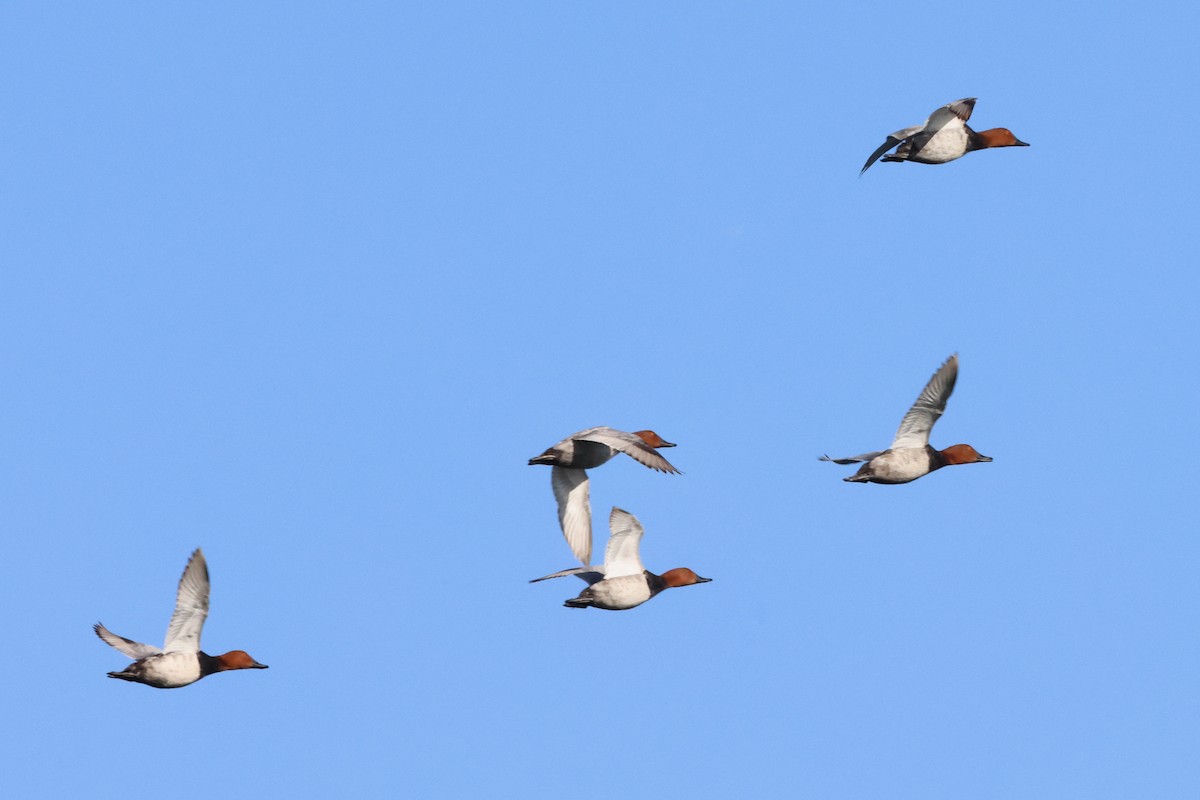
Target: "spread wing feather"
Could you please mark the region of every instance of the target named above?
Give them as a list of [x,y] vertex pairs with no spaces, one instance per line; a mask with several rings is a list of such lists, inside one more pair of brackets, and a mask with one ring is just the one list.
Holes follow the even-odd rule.
[[886,451],[874,451],[850,457],[840,458],[832,458],[827,455],[823,455],[819,460],[826,461],[838,464],[849,464],[863,462],[869,462]]
[[922,448],[927,445],[932,427],[943,413],[956,382],[958,366],[957,354],[953,354],[933,375],[913,405],[903,418],[892,445],[892,449],[905,448]]
[[200,636],[209,608],[209,597],[210,583],[205,559],[199,547],[192,555],[181,578],[177,594],[177,603],[168,628],[163,649],[164,652],[198,652],[200,648]]
[[640,559],[639,549],[644,530],[640,522],[630,513],[618,508],[614,507],[610,515],[610,535],[605,554],[605,576],[611,578],[642,574],[645,569]]
[[582,566],[563,570],[529,581],[532,582],[538,582],[550,579],[571,575],[575,575],[579,577],[590,585],[603,580],[604,576],[603,567],[587,566]]
[[589,482],[586,470],[554,466],[551,473],[552,487],[558,506],[558,514],[562,531],[569,547],[582,564],[587,565],[591,563],[592,533],[589,493]]
[[96,623],[93,628],[98,637],[108,644],[133,660],[139,660],[145,657],[158,654],[162,652],[159,648],[130,640],[112,633],[100,623]]

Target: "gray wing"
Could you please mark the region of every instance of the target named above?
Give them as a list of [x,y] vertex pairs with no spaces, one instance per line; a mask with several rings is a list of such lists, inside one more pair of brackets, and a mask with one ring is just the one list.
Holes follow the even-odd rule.
[[624,510],[614,507],[610,515],[610,537],[606,547],[605,560],[605,573],[607,577],[618,577],[642,574],[645,570],[640,558],[639,549],[644,530],[637,518]]
[[575,575],[591,585],[604,579],[604,568],[595,566],[583,566],[581,567],[571,568],[559,571],[530,581],[531,583],[571,575]]
[[932,133],[949,125],[963,124],[969,120],[976,102],[976,98],[965,98],[940,107],[931,114],[924,127]]
[[945,132],[949,135],[954,135],[955,130],[964,134],[965,122],[970,116],[975,102],[975,98],[966,98],[939,108],[932,113],[922,128],[911,135],[908,146],[897,151],[898,155],[913,159],[937,134]]
[[630,456],[645,466],[662,472],[678,474],[678,470],[665,459],[658,451],[636,435],[611,428],[602,427],[589,430],[586,435],[578,434],[573,438],[604,444]]
[[927,445],[932,427],[943,413],[956,382],[958,367],[957,354],[953,354],[933,375],[903,419],[892,445],[892,449],[905,448],[922,448]]
[[908,128],[899,130],[889,135],[883,145],[873,152],[865,164],[860,172],[860,176],[872,165],[889,150],[905,141],[922,130],[924,126],[915,126]]
[[209,608],[209,577],[204,556],[199,548],[193,552],[181,578],[177,594],[177,603],[168,628],[163,649],[164,652],[198,652],[200,648],[200,636]]
[[100,623],[96,623],[93,628],[98,637],[103,641],[135,661],[149,656],[158,654],[162,652],[159,648],[130,640],[112,633]]
[[860,171],[860,176],[881,157],[889,150],[901,143],[903,139],[890,135],[886,140],[868,159]]
[[862,462],[868,462],[881,455],[887,451],[875,451],[850,457],[840,458],[834,458],[824,455],[818,459],[821,461],[825,461],[843,465]]
[[552,487],[558,506],[558,514],[561,529],[570,548],[578,560],[585,565],[590,564],[592,545],[592,530],[589,495],[589,482],[586,470],[554,466],[551,473]]

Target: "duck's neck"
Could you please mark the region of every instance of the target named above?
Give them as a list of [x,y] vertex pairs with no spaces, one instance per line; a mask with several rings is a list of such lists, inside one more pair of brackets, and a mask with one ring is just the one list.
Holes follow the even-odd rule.
[[652,597],[666,588],[669,588],[665,579],[659,575],[653,573],[646,569],[644,572]]
[[211,656],[201,651],[197,653],[200,665],[201,677],[206,676],[226,669],[219,658]]

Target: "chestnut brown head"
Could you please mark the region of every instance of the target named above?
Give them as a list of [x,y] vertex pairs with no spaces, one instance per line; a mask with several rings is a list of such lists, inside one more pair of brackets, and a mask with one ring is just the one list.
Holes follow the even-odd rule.
[[1029,143],[1021,141],[1008,128],[994,128],[978,132],[977,135],[982,143],[982,148],[1004,147],[1011,146],[1030,146]]
[[971,445],[965,444],[957,444],[941,450],[941,454],[949,465],[964,464],[982,462],[991,462],[993,459],[977,452]]
[[712,579],[699,577],[695,572],[688,568],[677,568],[666,571],[660,576],[665,583],[667,588],[671,588],[692,585],[707,582],[711,582]]
[[650,446],[656,448],[672,447],[677,446],[673,443],[667,442],[655,432],[651,430],[642,430],[633,432]]
[[228,670],[247,669],[267,669],[267,665],[259,663],[243,650],[233,650],[222,655],[216,656],[216,660],[220,663],[222,671]]

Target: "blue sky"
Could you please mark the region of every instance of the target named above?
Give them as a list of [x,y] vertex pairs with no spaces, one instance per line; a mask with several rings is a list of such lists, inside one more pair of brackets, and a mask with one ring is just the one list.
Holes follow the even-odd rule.
[[[582,797],[1195,798],[1200,790],[1200,586],[1191,461],[1197,449],[1195,46],[1200,11],[1186,3],[1068,9],[1042,3],[883,5],[586,3],[11,5],[0,12],[0,375],[1,606],[13,650],[3,662],[8,796],[123,798],[135,787],[177,797]],[[596,523],[618,504],[645,524],[642,558],[653,571],[688,565],[714,582],[673,591],[625,614],[561,608],[582,583],[525,581],[573,564],[557,525],[547,470],[525,462],[568,433],[597,424],[658,430],[683,476],[662,476],[621,457],[592,475]],[[126,661],[90,633],[95,620],[132,639],[160,642],[188,553],[203,546],[214,581],[205,650],[246,649],[269,667],[162,692],[105,678]],[[995,462],[946,470],[904,487],[845,485],[850,469],[816,460],[884,447],[927,378],[952,351],[961,354],[960,380],[932,443],[970,442]],[[962,96],[979,97],[971,125],[1009,127],[1032,147],[978,153],[944,166],[878,164],[859,179],[860,165],[887,134]]]

